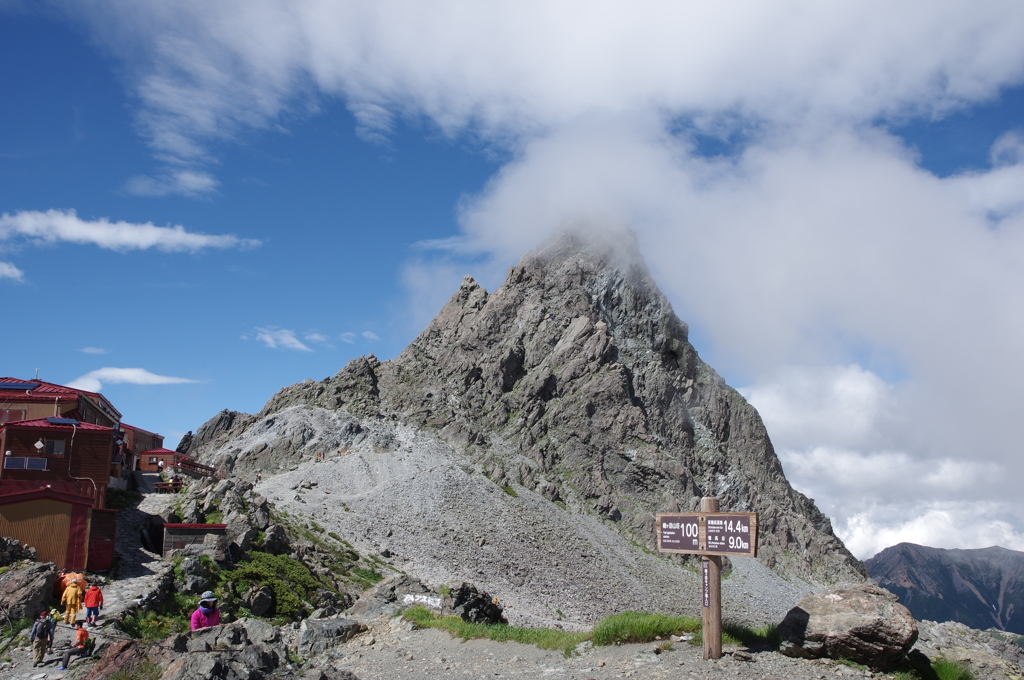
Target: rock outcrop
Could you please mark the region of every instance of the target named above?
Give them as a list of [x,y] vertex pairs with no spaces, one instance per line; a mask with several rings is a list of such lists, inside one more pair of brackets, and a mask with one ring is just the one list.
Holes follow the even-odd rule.
[[916,622],[907,609],[898,603],[896,596],[874,585],[859,583],[835,587],[828,592],[808,595],[790,612],[779,626],[778,631],[783,640],[780,650],[783,654],[796,657],[845,659],[880,668],[886,668],[902,659],[917,639],[918,633]]
[[0,575],[0,608],[14,619],[23,618],[34,619],[49,601],[56,576],[56,566],[49,562],[30,562],[16,565]]
[[[568,507],[604,518],[633,541],[655,548],[654,512],[694,509],[702,495],[718,496],[723,511],[759,511],[759,560],[780,573],[822,583],[864,579],[864,566],[848,552],[813,502],[789,486],[758,413],[699,358],[688,338],[688,330],[653,282],[632,242],[589,241],[567,234],[527,257],[510,270],[502,287],[490,294],[469,277],[426,329],[395,359],[381,363],[372,355],[354,359],[333,377],[284,387],[255,417],[224,410],[182,443],[183,451],[246,477],[324,455],[341,456],[352,447],[391,452],[397,444],[378,423],[410,425],[460,451],[467,467],[503,486],[518,485]],[[276,431],[275,415],[296,405],[308,409],[302,421],[291,421],[286,431]]]
[[[84,680],[100,680],[121,671],[125,674],[157,671],[159,680],[193,680],[200,677],[209,680],[252,680],[302,678],[313,680],[358,680],[352,673],[330,667],[297,669],[288,663],[289,641],[282,636],[281,630],[263,621],[242,618],[237,622],[194,631],[173,637],[157,645],[147,645],[135,640],[115,643],[108,648],[102,657],[90,670]],[[345,641],[339,637],[336,642]]]

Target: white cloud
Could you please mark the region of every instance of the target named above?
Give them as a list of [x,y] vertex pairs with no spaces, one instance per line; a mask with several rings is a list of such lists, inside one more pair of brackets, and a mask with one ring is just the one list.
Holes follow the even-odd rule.
[[90,347],[87,346],[80,349],[77,351],[88,354],[100,355],[109,353],[108,351],[102,348]]
[[856,365],[817,368],[789,366],[782,368],[770,381],[739,389],[745,398],[756,406],[764,421],[771,424],[771,435],[776,447],[799,449],[821,444],[864,447],[891,433],[897,405],[892,393],[893,389],[878,376]]
[[0,262],[0,279],[9,279],[18,282],[24,281],[24,272],[12,264],[7,262]]
[[186,161],[204,157],[203,140],[233,135],[240,129],[265,126],[311,87],[344,98],[367,129],[387,130],[396,112],[422,111],[449,130],[474,122],[484,130],[518,133],[564,123],[586,111],[601,110],[618,113],[639,109],[684,112],[728,112],[778,119],[802,118],[809,113],[830,118],[866,120],[895,111],[939,110],[964,100],[994,95],[1001,84],[1022,77],[1024,9],[1010,2],[976,7],[953,1],[794,2],[785,6],[748,0],[699,5],[650,0],[624,4],[612,2],[551,4],[542,0],[478,4],[450,0],[426,3],[401,0],[336,4],[282,1],[139,5],[129,14],[116,5],[66,3],[69,12],[91,24],[107,47],[125,59],[143,107],[142,122],[157,152]]
[[141,368],[125,368],[105,367],[90,372],[75,379],[67,384],[68,387],[93,392],[101,392],[103,383],[118,384],[153,385],[195,383],[199,381],[184,378],[158,375]]
[[997,95],[999,87],[1024,76],[1023,7],[1010,2],[973,7],[953,0],[927,3],[923,0],[767,3],[745,0],[700,5],[665,1],[548,3],[543,0],[479,4],[445,0],[426,3],[403,0],[337,3],[270,1],[262,2],[136,4],[129,13],[116,3],[63,3],[68,13],[92,26],[96,40],[121,59],[140,103],[139,123],[158,158],[167,162],[167,176],[192,171],[211,160],[208,144],[253,128],[270,128],[285,112],[308,112],[311,93],[337,97],[347,103],[367,137],[388,132],[396,116],[427,115],[439,128],[454,134],[466,129],[503,143],[566,126],[598,110],[614,116],[642,113],[693,119],[709,130],[719,131],[730,122],[870,121],[879,116],[927,114]]
[[380,337],[372,331],[363,331],[361,334],[363,338],[369,341],[375,341],[380,340]]
[[169,252],[195,252],[208,248],[246,248],[260,245],[259,240],[243,239],[233,235],[211,235],[187,231],[180,225],[161,227],[148,223],[112,222],[105,218],[90,221],[79,218],[74,210],[52,210],[45,211],[22,211],[11,214],[3,213],[0,217],[0,241],[21,237],[35,243],[47,243],[66,242],[80,244],[89,244],[116,251],[143,250],[154,248]]
[[938,547],[985,547],[1001,540],[1003,546],[1024,545],[1024,509],[1010,502],[1020,466],[1005,457],[986,455],[978,442],[973,449],[940,451],[934,444],[918,450],[919,440],[904,434],[918,423],[900,421],[902,391],[856,365],[815,369],[788,367],[774,376],[772,381],[740,391],[758,408],[772,437],[786,474],[794,486],[815,499],[822,511],[832,517],[835,530],[855,555],[865,559],[895,542],[906,541]]
[[975,502],[937,501],[918,505],[909,515],[902,514],[903,508],[882,505],[871,508],[850,518],[836,529],[852,552],[865,560],[889,546],[902,542],[908,542],[948,549],[955,548],[967,549],[988,547],[996,545],[1015,550],[1024,550],[1024,534],[1019,530],[1024,521],[1019,508],[1011,504],[979,501]]
[[314,332],[306,332],[303,337],[308,341],[319,343],[325,343],[329,341],[328,337],[320,333]]
[[[254,338],[258,341],[263,343],[266,347],[274,349],[290,349],[302,351],[312,352],[313,350],[299,340],[293,330],[272,327],[260,328],[259,327],[254,330]],[[248,339],[248,336],[243,336],[243,339]]]
[[344,342],[351,344],[353,344],[355,340],[356,336],[353,332],[344,332],[339,335],[339,339]]
[[204,195],[215,191],[219,185],[219,181],[207,172],[195,170],[175,170],[156,177],[138,176],[131,178],[125,185],[126,190],[131,194],[143,196],[163,196],[173,194],[192,196]]

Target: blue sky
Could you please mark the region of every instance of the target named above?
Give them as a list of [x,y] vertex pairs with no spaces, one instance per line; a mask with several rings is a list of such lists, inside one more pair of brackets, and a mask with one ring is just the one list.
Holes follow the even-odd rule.
[[[260,240],[259,247],[214,249],[193,254],[152,251],[117,252],[88,245],[60,243],[38,247],[21,241],[4,256],[25,272],[23,282],[3,282],[10,312],[19,319],[37,319],[23,340],[8,348],[6,374],[32,376],[65,383],[104,366],[143,367],[154,374],[190,378],[197,383],[159,386],[103,383],[103,391],[124,413],[125,421],[162,432],[171,443],[224,407],[255,412],[280,387],[303,379],[329,376],[352,357],[371,352],[392,358],[421,330],[422,313],[413,322],[401,276],[403,263],[417,259],[419,240],[445,238],[456,232],[455,205],[463,193],[478,191],[498,166],[490,152],[405,125],[380,144],[357,138],[354,119],[340,102],[323,101],[319,112],[291,120],[286,128],[251,133],[237,142],[217,145],[219,189],[205,196],[137,196],[124,189],[127,180],[150,172],[156,164],[133,124],[131,96],[118,76],[118,65],[98,52],[79,27],[52,18],[14,13],[0,22],[0,77],[7,101],[19,103],[0,110],[0,212],[75,210],[79,218],[184,226],[190,231]],[[257,329],[290,330],[310,351],[267,348]],[[101,355],[81,352],[85,346],[105,350]]]
[[1016,497],[1023,468],[1014,423],[1024,367],[1020,354],[1024,279],[1024,10],[1015,3],[990,3],[980,10],[956,2],[744,3],[618,3],[298,2],[22,2],[0,0],[0,283],[7,313],[4,374],[101,387],[131,424],[163,433],[170,444],[224,407],[253,413],[284,384],[330,375],[355,355],[396,356],[469,272],[493,289],[509,265],[559,227],[631,226],[656,278],[686,322],[699,353],[759,408],[792,483],[817,499],[847,543],[864,558],[899,539],[946,547],[1024,546],[1024,507]]

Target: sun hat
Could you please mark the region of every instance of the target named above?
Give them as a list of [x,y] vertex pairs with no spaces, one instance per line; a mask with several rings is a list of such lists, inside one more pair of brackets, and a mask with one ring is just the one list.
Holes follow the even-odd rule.
[[204,591],[200,597],[200,601],[216,601],[216,597],[212,591]]

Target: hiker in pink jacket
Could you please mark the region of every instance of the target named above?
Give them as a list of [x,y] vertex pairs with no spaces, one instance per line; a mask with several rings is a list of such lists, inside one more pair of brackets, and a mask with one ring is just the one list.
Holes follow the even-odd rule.
[[192,614],[191,621],[191,629],[194,630],[215,626],[219,624],[220,615],[216,605],[216,599],[212,591],[207,591],[202,594],[199,606],[196,611]]

